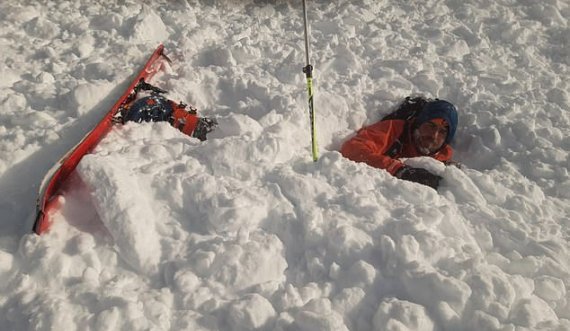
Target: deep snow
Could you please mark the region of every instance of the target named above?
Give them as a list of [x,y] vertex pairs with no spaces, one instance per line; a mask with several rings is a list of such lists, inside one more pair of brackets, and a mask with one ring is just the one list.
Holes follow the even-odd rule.
[[[570,202],[569,150],[570,146],[570,38],[568,1],[339,1],[308,1],[312,60],[315,70],[315,105],[321,157],[315,164],[311,159],[305,82],[302,7],[300,1],[159,1],[149,2],[29,1],[0,2],[0,76],[0,325],[7,330],[552,330],[570,330]],[[205,143],[185,136],[165,123],[117,126],[81,163],[66,187],[62,209],[49,233],[40,237],[30,233],[38,186],[47,170],[102,117],[160,41],[174,62],[153,82],[170,91],[169,97],[194,104],[204,116],[216,116],[221,125]],[[447,99],[459,107],[460,123],[454,146],[463,168],[448,167],[429,159],[408,159],[445,177],[439,191],[393,178],[386,172],[344,159],[337,151],[341,143],[363,125],[372,123],[395,107],[405,96],[417,94]]]

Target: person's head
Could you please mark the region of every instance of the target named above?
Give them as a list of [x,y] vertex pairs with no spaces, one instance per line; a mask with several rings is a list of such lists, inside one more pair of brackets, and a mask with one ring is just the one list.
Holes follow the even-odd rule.
[[454,137],[458,121],[457,112],[455,106],[448,102],[443,100],[436,100],[427,103],[416,119],[413,126],[413,138],[417,148],[423,155],[432,155],[441,149],[445,144],[449,144]]

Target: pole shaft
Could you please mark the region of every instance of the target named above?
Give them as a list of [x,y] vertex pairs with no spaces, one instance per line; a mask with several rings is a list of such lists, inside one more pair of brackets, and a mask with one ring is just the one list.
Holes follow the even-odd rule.
[[314,106],[313,81],[312,74],[313,68],[310,63],[309,44],[309,34],[307,12],[306,0],[303,0],[303,4],[304,24],[306,65],[303,69],[304,74],[305,73],[307,81],[308,98],[309,108],[310,127],[311,139],[311,149],[313,161],[316,162],[318,159],[318,150],[317,141],[316,126]]
[[313,89],[312,78],[307,78],[307,83],[309,99],[309,112],[310,124],[311,140],[312,144],[311,148],[313,160],[315,163],[318,159],[318,151],[317,140],[316,129],[315,116],[313,98]]
[[302,0],[303,5],[304,31],[305,40],[306,60],[306,64],[309,65],[310,63],[310,54],[308,35],[309,37],[308,22],[306,0]]

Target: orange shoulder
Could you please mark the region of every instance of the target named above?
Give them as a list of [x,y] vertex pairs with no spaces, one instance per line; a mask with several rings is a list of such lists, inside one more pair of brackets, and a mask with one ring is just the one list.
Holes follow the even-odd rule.
[[436,159],[443,162],[451,160],[451,159],[453,155],[453,150],[451,146],[447,144],[442,148],[442,149],[433,156]]

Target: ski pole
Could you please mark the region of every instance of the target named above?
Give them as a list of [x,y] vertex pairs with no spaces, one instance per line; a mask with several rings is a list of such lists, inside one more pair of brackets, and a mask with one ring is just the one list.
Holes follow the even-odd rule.
[[306,5],[306,0],[303,0],[304,26],[305,43],[306,57],[306,66],[302,69],[306,76],[308,93],[309,112],[310,122],[311,141],[312,158],[315,163],[318,159],[318,151],[316,130],[315,115],[313,101],[314,94],[313,93],[313,81],[312,74],[313,68],[310,63],[309,48],[309,42],[308,37],[309,33],[308,28],[308,23]]

